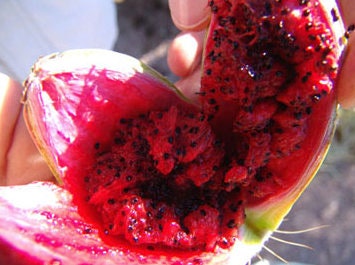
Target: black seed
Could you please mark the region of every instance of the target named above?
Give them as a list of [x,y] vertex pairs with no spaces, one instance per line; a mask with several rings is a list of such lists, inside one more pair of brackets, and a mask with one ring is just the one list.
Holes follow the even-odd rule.
[[114,140],[115,144],[119,145],[123,145],[125,142],[125,140],[121,138],[116,137]]
[[213,98],[212,98],[208,100],[209,104],[212,104],[210,105],[216,104],[216,100]]
[[100,143],[98,142],[94,144],[94,147],[97,151],[100,147]]
[[132,176],[128,175],[127,177],[126,175],[126,181],[130,182],[131,180],[132,182]]
[[168,153],[164,153],[163,158],[164,156],[165,161],[166,160],[170,157],[170,154]]
[[219,25],[222,27],[224,27],[228,22],[227,18],[223,17],[219,17],[218,20]]
[[232,203],[233,204],[230,204],[229,208],[233,213],[234,211],[234,213],[238,211],[239,207],[239,205]]
[[207,214],[205,210],[203,209],[200,210],[200,215],[202,216],[206,216]]
[[276,71],[275,75],[277,76],[275,77],[282,77],[284,73],[281,71]]
[[190,134],[197,134],[199,131],[199,127],[192,127],[189,131]]
[[181,147],[177,149],[176,150],[175,152],[177,156],[185,156],[186,154],[186,150]]
[[236,227],[236,224],[234,219],[232,219],[228,221],[227,226],[228,228],[232,229]]
[[310,0],[299,0],[299,5],[307,5],[309,1]]
[[308,9],[307,9],[303,11],[303,16],[306,17],[310,15],[311,11]]
[[331,9],[331,13],[333,20],[333,22],[335,22],[339,20],[339,15],[338,15],[336,10],[333,8]]
[[199,121],[201,121],[201,122],[205,120],[205,117],[202,113],[200,117],[199,116]]
[[163,115],[163,113],[159,112],[158,114],[157,112],[157,117],[158,119],[162,119]]
[[222,141],[218,139],[214,142],[214,146],[219,147],[223,146],[222,145]]
[[101,169],[97,169],[96,173],[99,175],[101,175],[102,171]]
[[309,115],[312,113],[312,107],[307,107],[306,110],[306,114]]
[[181,128],[180,127],[176,127],[175,129],[175,133],[176,135],[180,135],[181,133]]
[[251,106],[247,106],[243,107],[243,110],[248,113],[252,113],[253,111],[253,106],[249,105]]
[[171,136],[169,138],[168,136],[168,141],[171,145],[174,141],[174,138]]
[[295,119],[298,120],[302,119],[303,114],[301,113],[303,112],[295,112],[294,115]]
[[305,27],[305,28],[307,31],[313,27],[313,23],[312,22],[308,22]]
[[131,203],[134,204],[135,204],[139,201],[137,197],[133,197],[131,200]]
[[84,234],[91,234],[92,233],[92,229],[90,228],[85,228],[83,231]]
[[311,33],[308,37],[310,40],[315,41],[316,40],[316,36],[312,34]]
[[265,178],[261,172],[256,172],[258,173],[254,175],[256,176],[254,176],[257,181],[259,182],[263,182],[265,179]]
[[305,83],[309,80],[309,76],[310,77],[312,73],[311,72],[307,72],[302,78],[302,82]]
[[115,199],[111,198],[109,199],[108,199],[107,203],[111,205],[115,204],[116,203]]
[[290,11],[290,9],[289,8],[285,8],[281,10],[281,15],[287,15]]
[[211,75],[212,73],[212,69],[207,69],[206,71],[206,75]]
[[123,118],[121,118],[120,121],[121,124],[125,124],[129,121],[127,119]]
[[160,208],[159,207],[158,212],[156,216],[157,219],[159,220],[163,218],[165,211],[165,209],[164,208]]

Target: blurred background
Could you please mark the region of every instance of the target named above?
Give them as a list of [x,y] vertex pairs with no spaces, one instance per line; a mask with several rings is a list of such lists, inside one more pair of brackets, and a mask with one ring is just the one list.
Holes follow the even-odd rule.
[[[297,231],[319,226],[316,230],[295,234],[274,234],[275,237],[288,241],[304,244],[313,249],[309,249],[290,245],[273,240],[269,241],[266,246],[286,260],[318,265],[355,265],[355,113],[348,111],[340,111],[339,123],[332,146],[325,162],[314,180],[303,195],[279,229],[285,231]],[[141,59],[173,81],[177,78],[170,73],[166,63],[166,56],[167,48],[171,40],[178,32],[171,22],[167,0],[122,0],[117,2],[117,9],[120,35],[114,49]],[[259,255],[263,258],[270,260],[279,260],[265,250]]]

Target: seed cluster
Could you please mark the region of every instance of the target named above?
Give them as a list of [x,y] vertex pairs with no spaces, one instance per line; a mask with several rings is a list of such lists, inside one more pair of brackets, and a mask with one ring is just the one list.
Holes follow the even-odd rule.
[[[215,137],[205,116],[201,113],[185,113],[172,106],[168,111],[153,111],[132,119],[121,119],[118,124],[112,146],[106,150],[102,148],[100,143],[95,143],[97,162],[91,174],[85,177],[88,193],[88,202],[94,206],[101,216],[107,234],[118,236],[122,237],[134,244],[145,244],[150,248],[154,245],[194,249],[198,248],[212,250],[218,245],[224,248],[231,247],[237,236],[237,229],[244,219],[244,208],[241,194],[237,184],[238,180],[234,179],[224,180],[223,176],[226,172],[225,161],[227,157],[225,153],[223,144]],[[209,232],[204,231],[203,227],[209,227]]]

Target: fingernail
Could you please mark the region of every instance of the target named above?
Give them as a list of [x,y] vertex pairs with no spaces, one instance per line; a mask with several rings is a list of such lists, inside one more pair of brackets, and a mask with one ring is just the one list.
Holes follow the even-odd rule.
[[172,18],[174,23],[179,29],[184,30],[199,30],[203,28],[207,23],[209,16],[209,10],[207,0],[169,0],[169,4]]

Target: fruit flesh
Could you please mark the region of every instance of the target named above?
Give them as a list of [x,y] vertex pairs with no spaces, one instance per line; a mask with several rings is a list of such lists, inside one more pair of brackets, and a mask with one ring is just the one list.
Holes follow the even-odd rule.
[[[334,92],[331,87],[336,70],[330,72],[311,66],[312,73],[297,74],[306,63],[297,61],[288,62],[279,54],[274,58],[275,51],[265,55],[261,64],[251,52],[257,48],[262,50],[271,45],[263,34],[269,34],[267,23],[261,26],[263,41],[259,42],[250,37],[251,28],[246,30],[248,34],[242,38],[244,47],[235,57],[245,58],[246,62],[232,64],[244,83],[232,89],[243,88],[242,93],[246,93],[245,84],[257,83],[250,91],[259,90],[256,97],[249,95],[245,101],[238,93],[225,95],[231,88],[214,87],[216,75],[208,67],[212,64],[218,72],[217,77],[232,78],[224,68],[218,69],[218,58],[228,58],[229,54],[216,57],[208,44],[216,46],[215,41],[207,43],[204,65],[206,75],[202,81],[201,108],[183,100],[180,96],[163,86],[159,87],[153,86],[154,81],[139,73],[125,76],[96,66],[85,67],[81,69],[69,66],[76,74],[68,73],[67,69],[45,72],[53,69],[47,65],[38,66],[36,79],[41,83],[38,89],[32,81],[31,98],[33,106],[28,108],[32,116],[46,117],[46,122],[54,118],[58,119],[41,131],[54,129],[53,139],[62,147],[51,154],[55,170],[63,179],[65,185],[74,195],[74,202],[79,205],[79,212],[100,228],[102,237],[120,244],[128,244],[132,247],[139,246],[152,252],[189,250],[193,253],[229,248],[244,240],[244,223],[253,227],[251,210],[263,206],[258,212],[263,214],[265,209],[275,207],[279,201],[285,199],[287,203],[277,214],[277,221],[266,225],[265,231],[273,230],[312,176],[323,153],[330,133],[334,107]],[[299,79],[301,83],[319,82],[314,73],[326,77],[330,76],[328,89],[318,103],[319,95],[311,93],[311,110],[300,101],[292,105],[290,98],[295,95],[287,89]],[[162,126],[175,134],[182,121],[188,123],[183,136],[174,140],[179,141],[179,147],[173,145],[168,135],[154,134],[157,127]],[[35,107],[43,102],[43,93],[50,104],[44,114]],[[194,124],[199,124],[198,130],[204,132],[193,136],[200,141],[194,142],[188,133],[196,131]],[[265,10],[266,5],[260,6],[260,2],[248,1],[257,10]],[[216,5],[230,3],[226,1],[210,1],[213,13]],[[244,6],[242,12],[249,12],[245,1],[235,1],[236,5]],[[216,24],[222,21],[215,15],[210,28],[218,28]],[[264,15],[254,14],[258,23],[266,20]],[[202,124],[200,119],[187,122],[191,116],[204,118]],[[204,232],[203,226],[211,227],[211,235]],[[272,62],[273,68],[269,70],[263,61]],[[303,88],[301,95],[308,94],[304,85],[292,88]],[[266,79],[272,80],[273,87],[266,86]],[[209,174],[205,180],[201,172],[201,168]],[[266,235],[262,230],[257,242]],[[335,58],[338,51],[333,40]],[[184,160],[183,154],[194,159]],[[298,7],[307,8],[295,0]],[[48,145],[48,139],[39,139]],[[150,219],[163,220],[161,224]],[[230,52],[231,46],[222,49]],[[112,157],[119,157],[113,164]],[[321,59],[315,56],[311,62]],[[68,99],[58,100],[64,95]],[[198,199],[190,195],[199,194]],[[228,41],[217,45],[227,45]],[[260,68],[265,76],[260,76]],[[295,142],[290,143],[290,136]],[[193,149],[199,150],[195,155]]]
[[[204,109],[208,111],[217,132],[223,136],[224,131],[218,132],[222,120],[234,134],[236,150],[245,150],[236,154],[236,163],[248,170],[255,186],[260,188],[251,191],[251,196],[246,200],[251,204],[258,204],[277,196],[298,181],[298,177],[305,169],[303,165],[308,165],[310,156],[304,155],[317,148],[332,116],[334,97],[334,86],[338,65],[337,39],[333,37],[326,17],[318,1],[209,1],[213,13],[212,24],[205,50],[201,99]],[[244,139],[243,146],[237,145],[239,139]],[[320,127],[313,127],[318,121]],[[272,186],[272,191],[267,189]],[[292,162],[292,168],[288,167]]]

